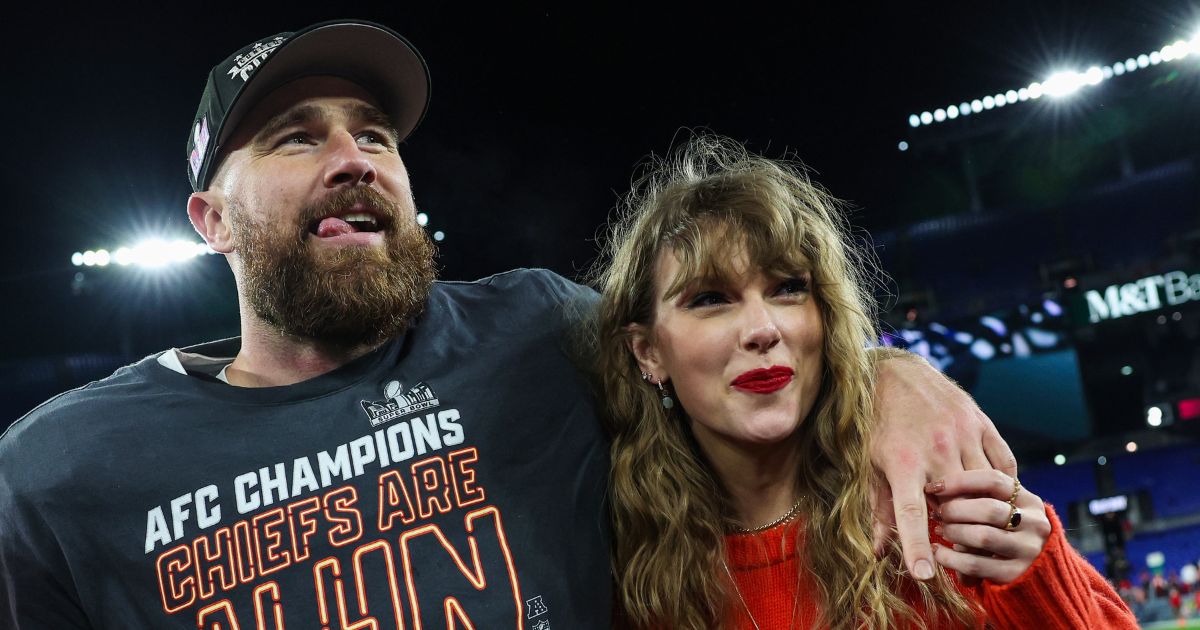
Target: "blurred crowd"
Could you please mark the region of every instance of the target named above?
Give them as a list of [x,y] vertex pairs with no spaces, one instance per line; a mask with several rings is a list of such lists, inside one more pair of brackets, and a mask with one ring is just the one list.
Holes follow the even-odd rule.
[[1182,620],[1197,617],[1200,610],[1200,587],[1197,583],[1197,563],[1185,565],[1178,570],[1172,569],[1168,571],[1142,571],[1135,582],[1128,579],[1123,580],[1116,585],[1118,592],[1130,607],[1140,623],[1148,623],[1173,620]]

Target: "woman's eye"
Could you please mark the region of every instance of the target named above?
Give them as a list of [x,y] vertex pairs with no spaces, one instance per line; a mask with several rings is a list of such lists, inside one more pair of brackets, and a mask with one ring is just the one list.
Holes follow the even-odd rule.
[[726,299],[721,293],[713,291],[705,291],[695,295],[688,303],[689,308],[712,306],[726,303]]
[[809,288],[809,282],[807,278],[788,278],[779,284],[778,292],[782,294],[796,294],[808,292]]

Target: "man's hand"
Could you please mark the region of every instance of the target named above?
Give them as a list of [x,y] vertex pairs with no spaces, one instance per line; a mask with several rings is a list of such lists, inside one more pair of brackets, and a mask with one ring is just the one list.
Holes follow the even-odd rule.
[[1011,477],[1018,473],[1015,457],[990,420],[963,390],[918,356],[889,349],[876,349],[875,413],[877,422],[872,439],[872,462],[886,480],[875,487],[875,547],[881,550],[895,527],[898,533],[906,565],[913,577],[924,580],[934,576],[933,553],[930,540],[925,484],[964,470],[997,469]]

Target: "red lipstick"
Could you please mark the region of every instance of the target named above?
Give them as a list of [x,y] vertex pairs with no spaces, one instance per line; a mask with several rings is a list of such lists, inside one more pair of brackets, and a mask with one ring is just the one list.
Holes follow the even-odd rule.
[[746,392],[760,394],[769,394],[781,389],[791,382],[795,372],[790,368],[782,366],[773,366],[769,368],[762,368],[749,371],[738,376],[731,382],[731,386]]

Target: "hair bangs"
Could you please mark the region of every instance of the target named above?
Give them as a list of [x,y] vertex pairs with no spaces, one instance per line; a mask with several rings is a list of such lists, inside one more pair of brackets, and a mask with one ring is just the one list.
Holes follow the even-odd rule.
[[[763,208],[761,212],[747,212],[743,209],[739,212],[705,212],[699,216],[688,217],[664,237],[664,250],[673,253],[679,263],[679,269],[665,289],[664,298],[671,298],[697,285],[714,284],[732,284],[738,278],[754,270],[760,270],[768,276],[778,278],[800,277],[812,273],[814,256],[806,250],[804,223],[778,220],[783,213]],[[738,268],[744,261],[750,268]]]

